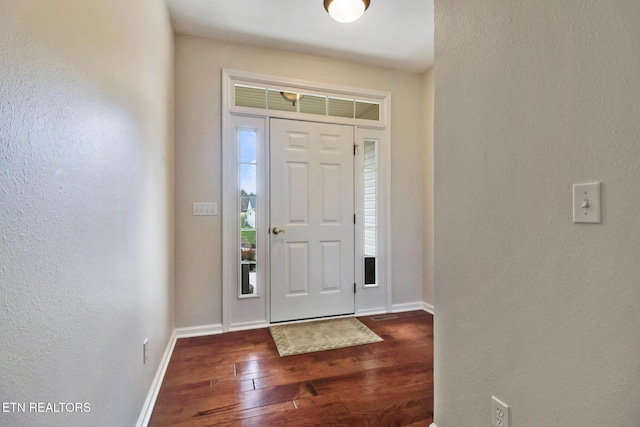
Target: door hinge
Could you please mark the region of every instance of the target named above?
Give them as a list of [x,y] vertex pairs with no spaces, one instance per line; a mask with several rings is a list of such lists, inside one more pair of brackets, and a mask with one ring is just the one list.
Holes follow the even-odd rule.
[[356,293],[356,283],[354,283],[354,288],[353,291],[355,295]]
[[356,153],[358,145],[356,144],[354,144],[353,147],[353,153],[355,157]]
[[353,219],[353,223],[356,224],[356,214],[354,214]]

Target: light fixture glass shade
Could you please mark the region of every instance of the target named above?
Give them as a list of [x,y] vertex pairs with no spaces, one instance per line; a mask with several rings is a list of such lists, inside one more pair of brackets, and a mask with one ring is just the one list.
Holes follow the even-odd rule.
[[295,106],[297,101],[301,100],[304,96],[304,95],[297,93],[284,92],[280,92],[281,96],[286,100],[290,102]]
[[369,0],[325,0],[324,3],[325,8],[333,19],[341,23],[350,23],[360,18],[368,7],[370,2]]

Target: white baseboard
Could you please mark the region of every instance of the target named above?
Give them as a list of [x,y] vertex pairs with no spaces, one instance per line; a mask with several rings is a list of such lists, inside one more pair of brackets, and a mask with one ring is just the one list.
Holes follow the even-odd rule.
[[424,309],[424,302],[420,301],[418,302],[409,303],[397,304],[393,304],[392,307],[392,311],[393,313],[397,313],[409,311],[422,310]]
[[136,425],[138,427],[146,427],[150,420],[155,404],[158,395],[172,354],[177,340],[175,329],[170,338],[151,386],[141,412]]
[[433,315],[434,315],[434,306],[431,304],[424,302],[423,301],[423,305],[422,309]]
[[207,325],[194,327],[176,328],[175,333],[177,338],[185,338],[203,336],[220,334],[224,332],[223,331],[222,324],[213,324]]
[[211,335],[222,333],[222,324],[195,327],[179,328],[174,329],[155,376],[135,427],[146,427],[150,420],[155,404],[158,395],[176,343],[177,339],[182,338]]

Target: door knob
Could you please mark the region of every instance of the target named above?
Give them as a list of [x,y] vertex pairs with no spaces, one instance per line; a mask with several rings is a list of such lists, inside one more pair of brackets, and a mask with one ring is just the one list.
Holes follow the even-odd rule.
[[286,230],[282,229],[278,227],[274,227],[273,229],[273,233],[277,235],[278,234],[282,233],[286,233]]

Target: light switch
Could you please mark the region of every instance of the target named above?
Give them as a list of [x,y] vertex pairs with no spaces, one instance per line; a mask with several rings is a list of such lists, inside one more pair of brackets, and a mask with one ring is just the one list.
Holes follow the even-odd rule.
[[193,216],[215,216],[218,214],[217,207],[217,203],[204,203],[198,202],[193,204]]
[[573,223],[601,223],[601,185],[600,181],[595,183],[579,184],[573,184]]

